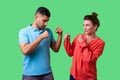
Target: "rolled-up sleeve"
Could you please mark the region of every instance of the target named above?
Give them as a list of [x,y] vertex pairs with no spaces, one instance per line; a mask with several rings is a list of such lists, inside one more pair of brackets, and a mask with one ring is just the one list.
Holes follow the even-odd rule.
[[93,45],[95,44],[91,45],[95,47],[93,51],[93,49],[91,46],[91,48],[87,47],[89,46],[85,44],[87,43],[83,42],[81,44],[83,57],[83,61],[85,61],[89,62],[93,61],[93,62],[97,60],[98,57],[102,54],[104,47],[105,43],[103,42],[98,42],[97,45]]

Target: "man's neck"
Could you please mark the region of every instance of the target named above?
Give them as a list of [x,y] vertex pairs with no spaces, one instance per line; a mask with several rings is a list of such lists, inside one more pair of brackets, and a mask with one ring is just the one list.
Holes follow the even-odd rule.
[[35,25],[35,21],[32,25],[33,28],[37,28],[36,23]]

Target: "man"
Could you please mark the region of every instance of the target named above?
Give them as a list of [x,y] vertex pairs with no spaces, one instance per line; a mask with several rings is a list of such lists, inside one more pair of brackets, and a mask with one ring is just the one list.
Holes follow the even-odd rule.
[[27,27],[20,30],[19,35],[19,41],[21,50],[24,55],[23,66],[23,80],[54,80],[52,73],[51,67],[50,64],[50,49],[49,51],[50,47],[54,52],[58,52],[61,44],[62,36],[62,29],[60,28],[56,28],[56,33],[58,34],[58,38],[56,42],[55,40],[51,30],[48,28],[46,28],[48,21],[50,17],[50,13],[48,9],[44,7],[39,7],[36,12],[34,17],[34,21],[33,24],[31,24]]

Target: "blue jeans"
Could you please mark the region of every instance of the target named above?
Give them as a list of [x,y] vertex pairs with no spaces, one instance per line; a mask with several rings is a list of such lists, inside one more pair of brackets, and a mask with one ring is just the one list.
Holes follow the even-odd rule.
[[75,80],[71,74],[70,76],[70,80]]
[[50,73],[42,75],[36,76],[28,76],[24,75],[22,76],[22,80],[54,80],[52,72],[50,72]]
[[[75,80],[71,74],[70,76],[70,80]],[[97,80],[96,78],[95,80]]]

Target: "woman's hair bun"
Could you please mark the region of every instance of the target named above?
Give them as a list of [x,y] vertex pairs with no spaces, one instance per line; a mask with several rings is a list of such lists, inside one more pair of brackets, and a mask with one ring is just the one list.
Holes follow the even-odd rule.
[[97,17],[98,15],[96,12],[92,12],[92,15],[93,17]]

